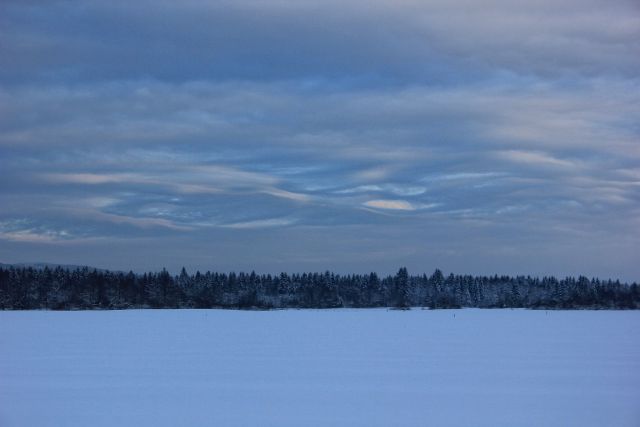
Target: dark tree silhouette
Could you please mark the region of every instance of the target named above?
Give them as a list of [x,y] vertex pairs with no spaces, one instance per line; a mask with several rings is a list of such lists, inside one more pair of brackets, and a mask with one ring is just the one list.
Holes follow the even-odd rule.
[[640,309],[640,290],[637,283],[626,284],[610,280],[590,279],[584,276],[559,279],[552,277],[534,278],[530,277],[445,275],[438,269],[431,275],[410,276],[404,266],[395,275],[381,278],[375,273],[366,274],[339,275],[332,272],[295,274],[282,273],[277,276],[240,273],[197,272],[191,276],[184,268],[175,278],[166,270],[141,274],[114,272],[87,268],[67,269],[62,268],[0,267],[0,309],[48,309],[59,310],[82,309],[170,308],[322,308],[345,307],[385,307],[404,308],[420,306],[434,308],[478,307],[484,308],[509,307],[556,309]]

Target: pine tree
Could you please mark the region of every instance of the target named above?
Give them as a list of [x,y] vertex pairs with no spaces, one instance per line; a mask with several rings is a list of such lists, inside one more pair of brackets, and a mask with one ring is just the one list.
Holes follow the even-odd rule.
[[394,278],[395,298],[394,307],[405,309],[410,307],[409,282],[409,278],[407,270],[405,267],[401,267],[398,272]]

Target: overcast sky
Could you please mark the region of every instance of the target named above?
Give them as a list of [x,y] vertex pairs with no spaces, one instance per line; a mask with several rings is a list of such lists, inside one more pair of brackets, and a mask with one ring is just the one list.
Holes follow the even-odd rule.
[[413,273],[442,270],[476,274],[584,275],[640,280],[640,8],[636,0],[332,1],[277,0],[257,1],[5,1],[0,2],[0,261],[69,263],[135,271],[186,266],[190,270],[393,272],[403,264]]

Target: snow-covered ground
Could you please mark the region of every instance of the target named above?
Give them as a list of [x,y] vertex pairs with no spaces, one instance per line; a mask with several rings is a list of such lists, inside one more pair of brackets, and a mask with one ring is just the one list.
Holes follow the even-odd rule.
[[360,310],[294,310],[278,311],[166,310],[70,312],[0,312],[0,427],[39,426],[421,426],[640,426],[640,311],[421,310],[399,311],[366,309]]

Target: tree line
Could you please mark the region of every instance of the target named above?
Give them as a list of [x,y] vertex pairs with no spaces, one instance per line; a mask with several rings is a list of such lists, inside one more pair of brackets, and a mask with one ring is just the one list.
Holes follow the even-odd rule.
[[174,276],[165,270],[141,274],[107,271],[88,268],[39,268],[10,266],[0,268],[0,309],[6,310],[51,309],[56,310],[154,308],[229,308],[252,309],[293,308],[381,307],[406,308],[410,307],[447,308],[473,307],[491,308],[600,309],[640,309],[640,291],[636,283],[630,284],[581,276],[558,279],[554,277],[444,275],[439,269],[430,275],[410,275],[405,267],[400,268],[397,274],[380,277],[376,273],[339,275],[331,272],[294,274],[219,273],[215,272],[188,274],[184,268],[179,275]]

